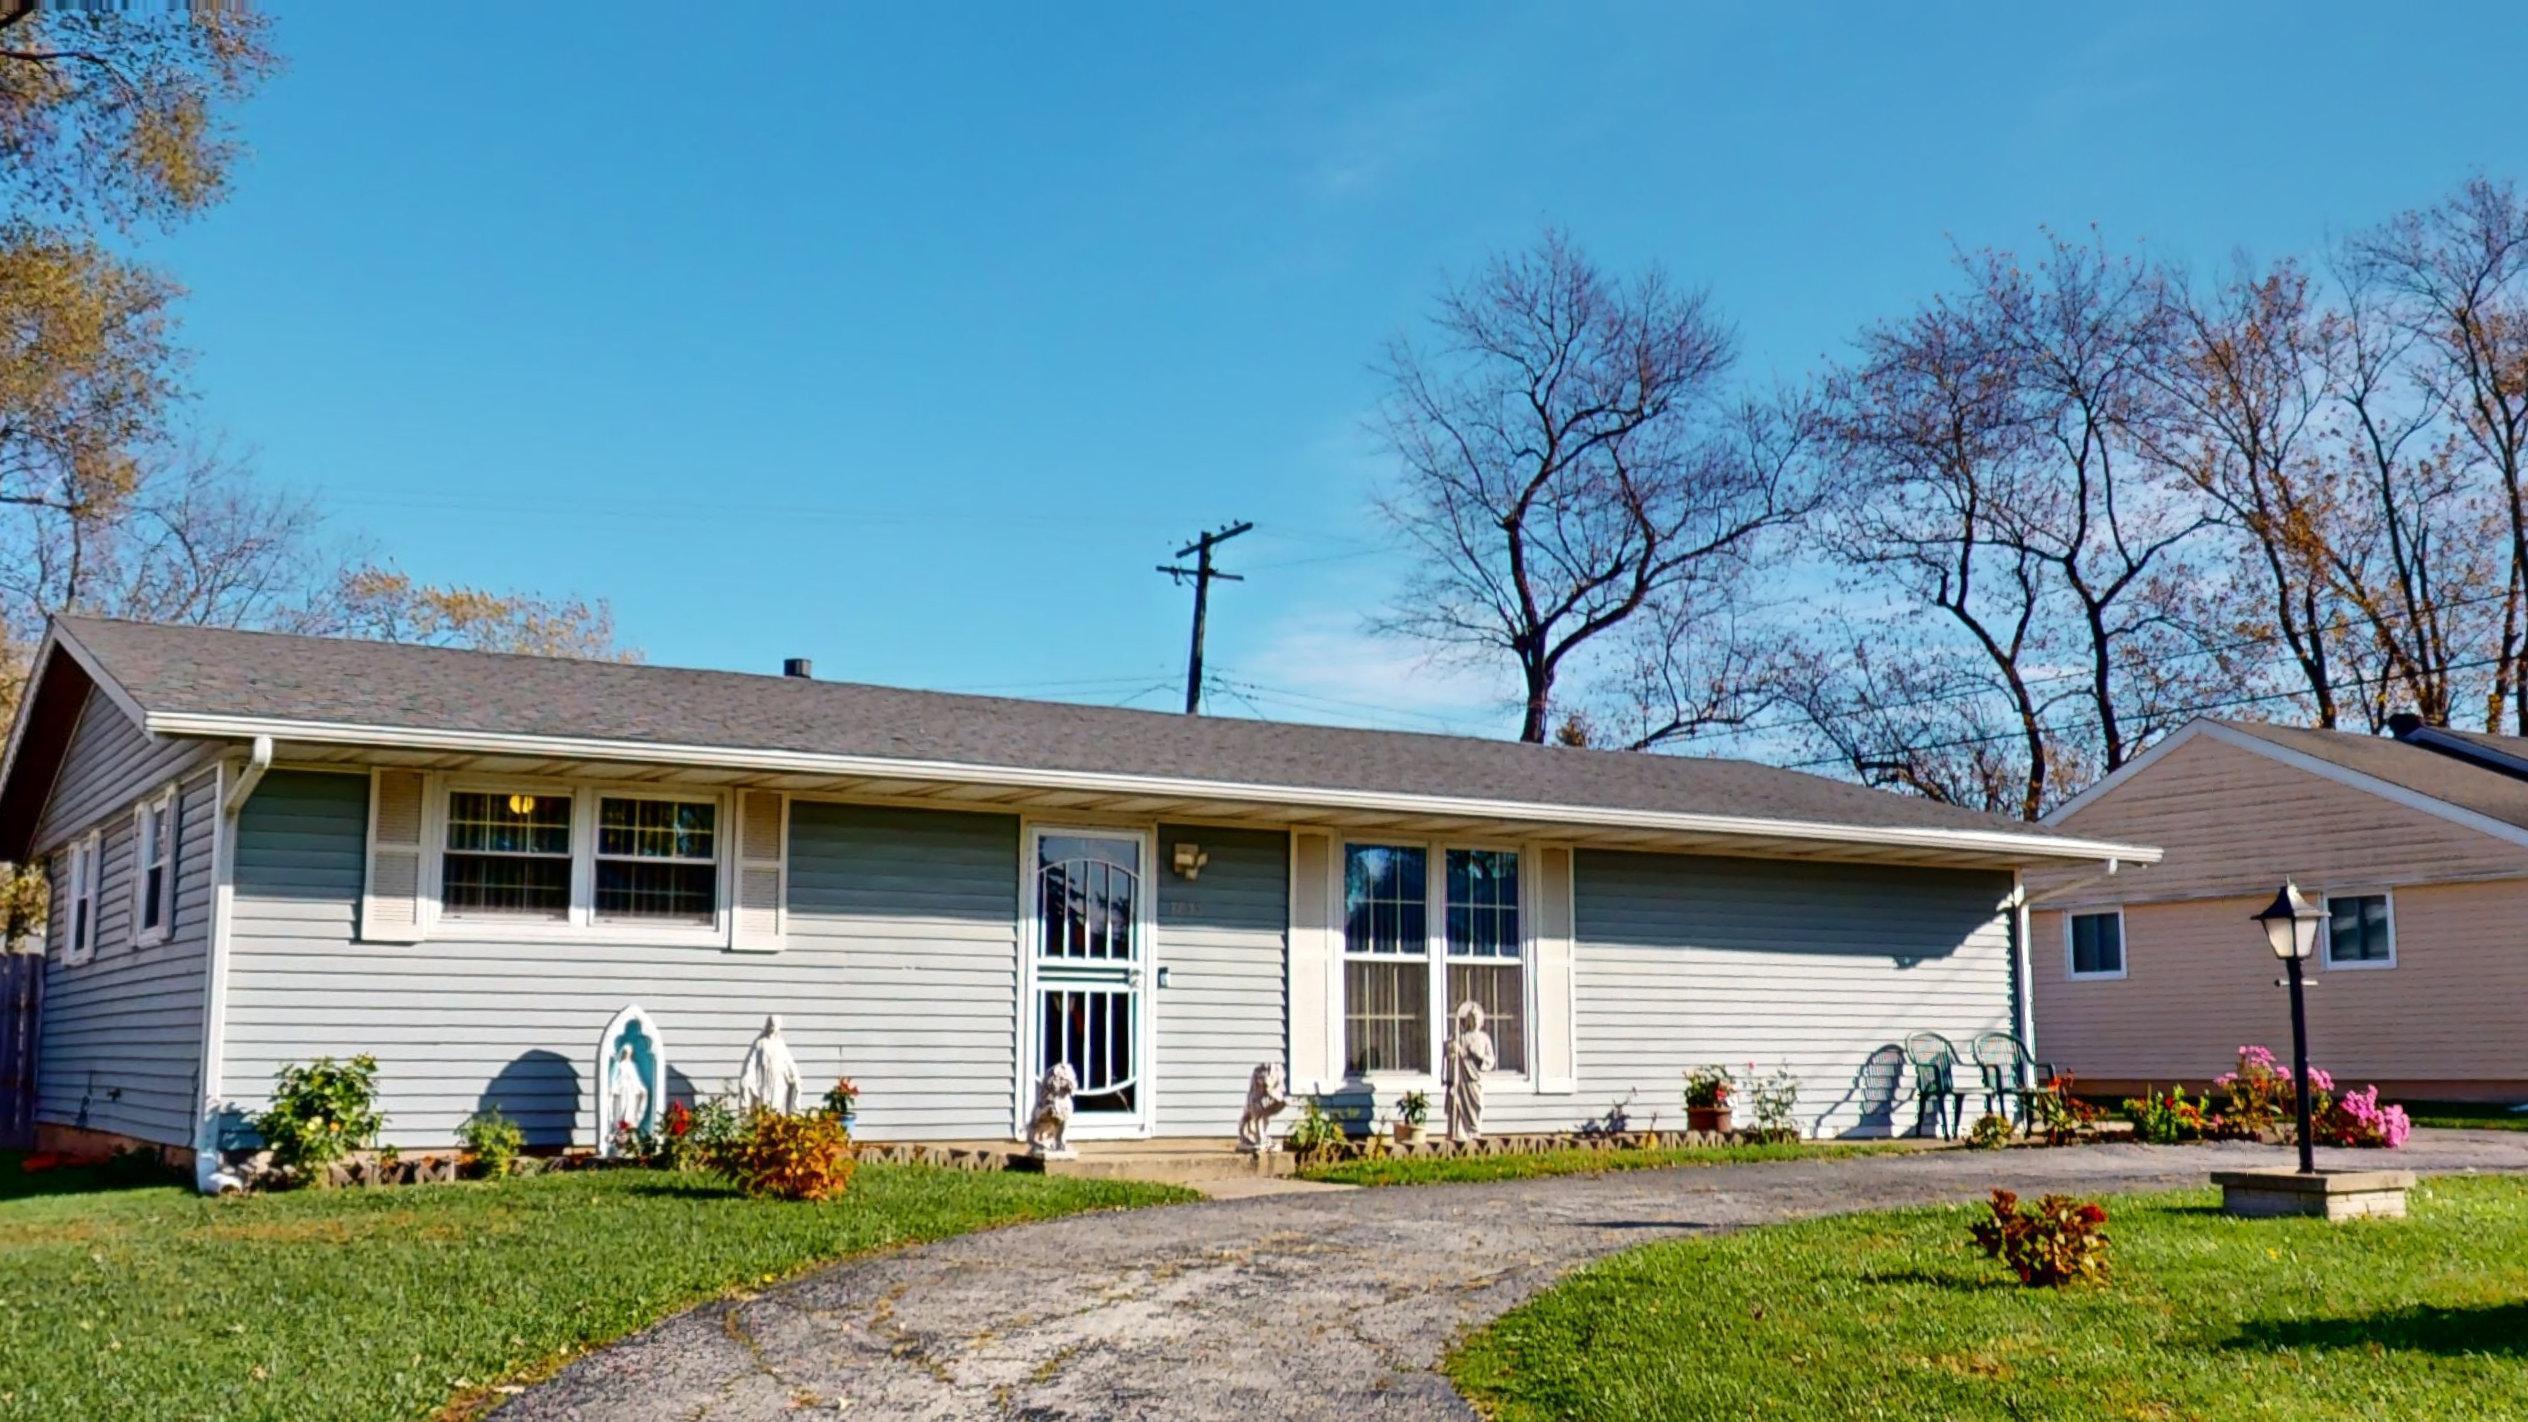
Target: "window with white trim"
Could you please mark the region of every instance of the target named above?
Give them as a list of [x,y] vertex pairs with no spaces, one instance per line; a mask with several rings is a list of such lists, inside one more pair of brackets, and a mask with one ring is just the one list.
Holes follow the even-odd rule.
[[2074,979],[2097,978],[2121,978],[2126,974],[2121,910],[2070,914],[2066,927],[2069,976]]
[[1527,1070],[1525,927],[1522,915],[1520,853],[1517,849],[1356,843],[1344,845],[1344,1069],[1349,1076],[1430,1075],[1457,1004],[1471,1000],[1483,1006],[1499,1070],[1514,1074]]
[[1520,917],[1519,854],[1512,850],[1450,849],[1445,852],[1447,993],[1445,999],[1453,1016],[1458,1004],[1473,1000],[1483,1008],[1500,1071],[1525,1071],[1523,938]]
[[610,794],[599,797],[595,869],[594,907],[599,921],[668,921],[710,926],[717,920],[719,877],[715,802],[707,799],[674,799]]
[[2325,902],[2328,919],[2325,960],[2328,967],[2361,968],[2392,968],[2395,960],[2392,913],[2389,894],[2381,893],[2329,895]]
[[1345,849],[1345,979],[1344,984],[1345,1070],[1355,1077],[1384,1072],[1427,1074],[1432,1070],[1429,995],[1428,854],[1419,846],[1347,845]]
[[64,962],[72,964],[83,963],[93,957],[97,927],[96,900],[100,861],[100,834],[94,830],[72,843],[68,850],[65,877],[68,900],[65,910]]
[[468,783],[460,780],[446,787],[440,801],[439,916],[452,921],[558,925],[583,929],[664,929],[683,934],[716,932],[723,927],[725,848],[718,794],[635,789],[588,782]]
[[171,786],[140,804],[135,809],[133,912],[137,943],[144,946],[163,942],[169,935],[173,921],[176,874],[175,853],[177,831],[175,787]]
[[572,898],[574,796],[566,792],[455,790],[448,794],[440,897],[443,911],[453,916],[569,920]]

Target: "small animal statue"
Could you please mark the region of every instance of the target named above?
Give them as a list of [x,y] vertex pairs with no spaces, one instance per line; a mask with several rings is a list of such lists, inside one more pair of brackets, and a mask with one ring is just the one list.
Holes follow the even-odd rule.
[[1269,1125],[1271,1118],[1290,1105],[1281,1064],[1268,1062],[1257,1066],[1253,1070],[1238,1133],[1239,1149],[1252,1154],[1261,1154],[1269,1148]]
[[1454,1013],[1458,1030],[1447,1043],[1441,1067],[1448,1135],[1453,1142],[1471,1142],[1479,1137],[1484,1093],[1483,1075],[1497,1064],[1493,1041],[1484,1029],[1485,1013],[1479,1004],[1470,999],[1462,1003]]
[[751,1045],[740,1072],[739,1091],[741,1103],[745,1108],[764,1107],[781,1114],[796,1114],[802,1078],[795,1059],[782,1036],[782,1019],[777,1015],[768,1016],[762,1030]]
[[1038,1159],[1063,1160],[1076,1158],[1076,1152],[1066,1145],[1065,1135],[1073,1110],[1073,1097],[1077,1087],[1076,1075],[1068,1062],[1057,1062],[1040,1080],[1030,1117],[1029,1134],[1030,1155]]

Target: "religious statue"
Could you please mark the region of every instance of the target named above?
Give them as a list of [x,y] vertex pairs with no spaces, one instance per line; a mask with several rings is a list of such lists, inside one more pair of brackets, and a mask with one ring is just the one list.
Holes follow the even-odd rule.
[[1462,1003],[1455,1012],[1456,1031],[1446,1044],[1441,1068],[1448,1136],[1453,1142],[1470,1142],[1480,1135],[1485,1073],[1496,1066],[1495,1046],[1484,1028],[1485,1014],[1480,1004],[1470,999]]
[[740,1105],[748,1110],[761,1106],[784,1115],[797,1113],[802,1079],[795,1059],[783,1038],[781,1017],[769,1016],[746,1056],[739,1079]]
[[1076,1151],[1069,1148],[1065,1140],[1067,1125],[1073,1111],[1073,1097],[1077,1087],[1076,1075],[1068,1062],[1057,1062],[1041,1079],[1030,1116],[1029,1133],[1030,1154],[1038,1159],[1065,1160],[1076,1158]]
[[636,1133],[645,1128],[649,1115],[650,1091],[630,1041],[619,1043],[609,1076],[608,1095],[612,1120],[606,1123],[608,1131],[627,1126]]
[[1282,1066],[1268,1062],[1254,1067],[1238,1132],[1239,1148],[1249,1153],[1261,1154],[1269,1148],[1268,1132],[1271,1118],[1289,1105]]

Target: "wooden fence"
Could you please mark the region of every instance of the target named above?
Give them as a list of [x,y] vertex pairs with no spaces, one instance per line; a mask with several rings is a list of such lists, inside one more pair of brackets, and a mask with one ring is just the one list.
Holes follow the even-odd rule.
[[0,952],[0,1149],[25,1149],[32,1145],[35,1127],[35,1081],[44,959],[40,954]]

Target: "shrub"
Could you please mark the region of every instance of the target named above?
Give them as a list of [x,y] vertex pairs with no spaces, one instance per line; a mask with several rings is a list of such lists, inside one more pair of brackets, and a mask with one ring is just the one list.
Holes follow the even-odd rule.
[[1730,1106],[1735,1079],[1727,1067],[1716,1064],[1707,1064],[1686,1073],[1685,1104],[1690,1109],[1724,1109]]
[[1754,1119],[1754,1134],[1765,1141],[1790,1141],[1799,1138],[1796,1115],[1800,1089],[1799,1078],[1786,1066],[1781,1066],[1770,1075],[1751,1083],[1748,1096]]
[[711,1165],[749,1195],[806,1201],[823,1200],[845,1192],[857,1165],[848,1134],[837,1117],[820,1112],[790,1115],[759,1107],[747,1114],[732,1140],[714,1152]]
[[1326,1110],[1319,1100],[1312,1097],[1304,1103],[1301,1116],[1291,1127],[1285,1138],[1287,1148],[1305,1158],[1321,1156],[1340,1149],[1348,1138],[1340,1118]]
[[2348,1092],[2331,1103],[2326,1113],[2313,1118],[2314,1137],[2323,1143],[2340,1146],[2395,1149],[2404,1145],[2412,1126],[2402,1106],[2378,1104],[2378,1088],[2374,1084],[2359,1091]]
[[[2236,1134],[2251,1136],[2274,1134],[2288,1140],[2296,1136],[2296,1082],[2292,1073],[2265,1046],[2251,1045],[2240,1047],[2236,1069],[2215,1079],[2214,1084],[2225,1096],[2223,1116]],[[2312,1119],[2326,1117],[2332,1105],[2333,1080],[2322,1068],[2309,1069]]]
[[2014,1128],[2008,1118],[1997,1113],[1986,1112],[1971,1126],[1965,1142],[1972,1149],[1998,1149],[2008,1145],[2014,1134]]
[[478,1112],[463,1122],[457,1133],[458,1141],[474,1158],[487,1178],[498,1178],[508,1174],[524,1146],[524,1133],[521,1126],[507,1118],[496,1107]]
[[1989,1204],[1990,1217],[1971,1224],[1972,1237],[1988,1256],[2003,1261],[2026,1287],[2053,1287],[2101,1279],[2107,1272],[2109,1237],[2102,1231],[2108,1215],[2103,1206],[2058,1195],[2045,1195],[2032,1211],[2023,1211],[2014,1192],[1995,1188]]
[[374,1143],[386,1120],[375,1106],[376,1059],[362,1053],[343,1063],[324,1056],[309,1063],[286,1065],[278,1072],[270,1108],[255,1119],[254,1127],[272,1153],[274,1164],[304,1183],[324,1184],[324,1168]]
[[2173,1087],[2165,1093],[2147,1092],[2144,1097],[2126,1099],[2121,1106],[2121,1111],[2134,1127],[2135,1139],[2151,1144],[2173,1144],[2202,1140],[2208,1133],[2208,1123],[2202,1100],[2187,1100],[2182,1087]]

